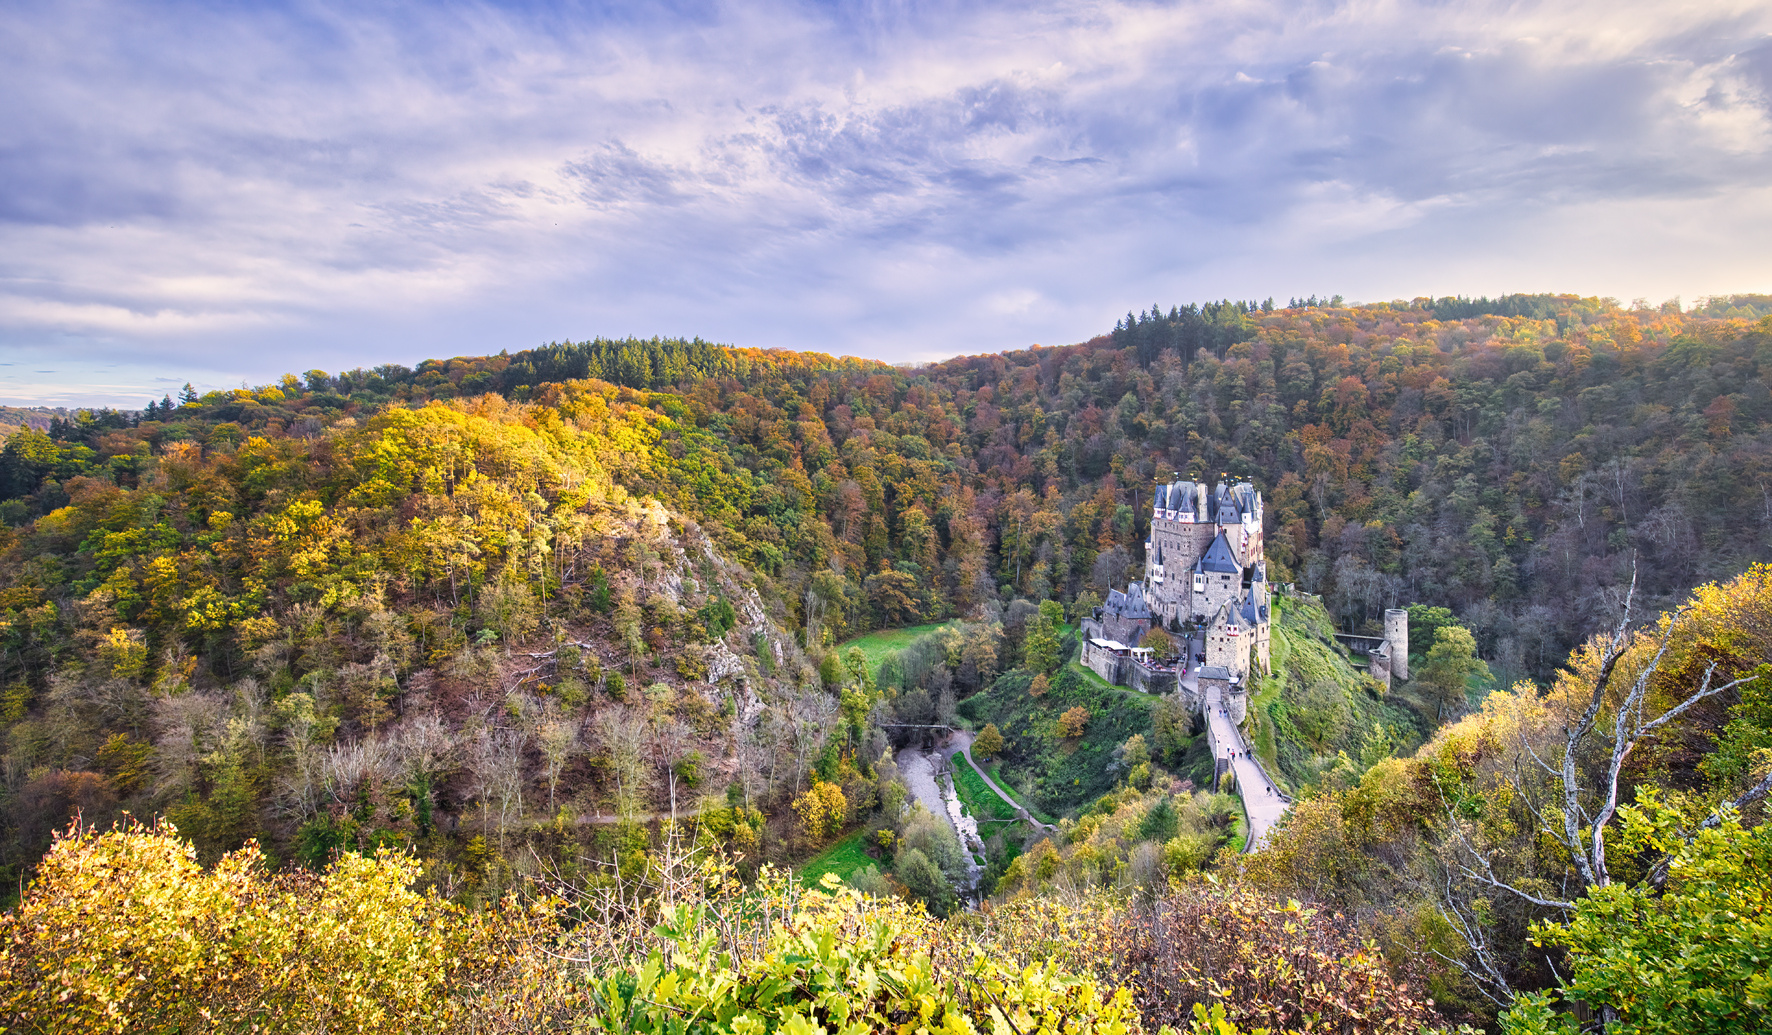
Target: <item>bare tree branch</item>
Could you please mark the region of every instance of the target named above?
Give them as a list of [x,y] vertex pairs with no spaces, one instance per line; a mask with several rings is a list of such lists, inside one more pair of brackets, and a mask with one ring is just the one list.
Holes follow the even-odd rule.
[[[1565,744],[1561,772],[1565,802],[1563,811],[1564,843],[1572,846],[1581,843],[1580,820],[1587,816],[1581,804],[1580,785],[1576,771],[1577,748],[1596,722],[1604,700],[1604,692],[1613,671],[1628,646],[1628,632],[1637,579],[1634,562],[1633,575],[1617,628],[1608,640],[1594,683],[1590,702],[1573,729],[1565,728]],[[1597,881],[1587,854],[1578,850],[1573,852],[1573,859],[1585,885],[1591,886]]]
[[[1624,762],[1640,738],[1642,728],[1640,720],[1641,708],[1651,681],[1669,647],[1680,613],[1667,620],[1658,650],[1634,682],[1630,691],[1620,705],[1615,721],[1613,751],[1607,774],[1605,804],[1593,820],[1591,830],[1591,853],[1586,863],[1591,873],[1590,885],[1601,886],[1610,883],[1603,832],[1617,810],[1620,778]],[[1632,715],[1639,717],[1634,731],[1628,730]],[[1708,687],[1710,675],[1707,670],[1704,684]],[[1572,766],[1566,761],[1565,772],[1572,771]]]
[[1534,895],[1496,877],[1488,856],[1475,848],[1466,836],[1463,825],[1454,814],[1441,787],[1442,801],[1446,808],[1449,829],[1455,836],[1458,844],[1482,869],[1481,873],[1475,871],[1460,861],[1455,863],[1458,870],[1471,879],[1492,887],[1510,892],[1520,898],[1543,907],[1565,910],[1574,909],[1574,902],[1546,899]]
[[1450,870],[1447,870],[1444,896],[1436,896],[1435,908],[1446,922],[1457,932],[1471,950],[1477,966],[1473,966],[1464,960],[1430,949],[1431,954],[1455,967],[1468,976],[1481,994],[1499,1006],[1510,1006],[1514,995],[1510,984],[1496,963],[1484,936],[1482,924],[1474,918],[1467,918],[1458,905]]
[[1721,804],[1700,826],[1700,830],[1713,828],[1721,823],[1726,810],[1739,811],[1745,806],[1767,796],[1772,790],[1772,773],[1769,773],[1764,779],[1732,801]]

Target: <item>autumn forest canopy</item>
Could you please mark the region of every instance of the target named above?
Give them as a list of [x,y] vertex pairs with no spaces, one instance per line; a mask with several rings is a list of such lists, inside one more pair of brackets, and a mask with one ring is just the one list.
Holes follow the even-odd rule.
[[[1769,984],[1749,958],[1768,928],[1764,798],[1772,762],[1772,437],[1772,295],[1717,297],[1689,310],[1559,294],[1355,305],[1338,297],[1152,306],[1090,341],[914,366],[677,339],[568,341],[514,353],[286,375],[276,383],[41,419],[22,413],[0,451],[0,880],[8,895],[0,1016],[23,1030],[143,1029],[422,1030],[912,1030],[1046,1031],[1271,1030],[1405,1031],[1473,1025],[1528,1033],[1603,1021],[1640,1031],[1767,1031]],[[1143,572],[1153,484],[1176,478],[1253,482],[1265,499],[1267,579],[1277,584],[1274,673],[1254,689],[1246,734],[1292,806],[1280,828],[1253,853],[1235,787],[1217,787],[1208,735],[1172,701],[1113,688],[1076,663],[1080,619]],[[1408,608],[1416,677],[1386,692],[1334,634],[1380,634],[1387,608]],[[981,851],[920,802],[915,765],[931,765],[979,828]],[[930,750],[934,727],[969,730],[975,763]],[[143,961],[134,984],[104,976],[119,958]],[[149,890],[119,902],[106,881]]]

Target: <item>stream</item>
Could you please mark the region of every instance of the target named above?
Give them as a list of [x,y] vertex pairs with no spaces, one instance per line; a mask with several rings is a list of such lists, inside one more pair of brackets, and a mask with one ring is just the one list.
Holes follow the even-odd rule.
[[964,902],[975,903],[984,869],[976,860],[984,855],[984,846],[974,817],[964,815],[950,776],[936,776],[941,764],[954,749],[946,741],[932,752],[906,747],[895,755],[901,776],[915,799],[920,802],[933,814],[946,817],[959,839],[967,866],[966,884],[958,889]]

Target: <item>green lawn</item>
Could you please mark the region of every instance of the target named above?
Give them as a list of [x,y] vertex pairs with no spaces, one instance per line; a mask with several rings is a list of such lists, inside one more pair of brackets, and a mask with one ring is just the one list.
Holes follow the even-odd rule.
[[1054,818],[1034,807],[1024,795],[1020,794],[1000,771],[1001,761],[993,761],[984,767],[993,780],[1019,804],[1029,812],[1039,822],[1050,824],[1057,822]]
[[1283,783],[1287,782],[1279,766],[1273,724],[1269,717],[1269,705],[1280,700],[1284,688],[1290,651],[1290,639],[1276,627],[1270,638],[1270,657],[1273,674],[1256,682],[1249,706],[1249,714],[1254,717],[1254,751],[1272,776]]
[[860,648],[866,657],[871,678],[877,676],[879,666],[886,655],[904,648],[920,636],[941,628],[947,623],[935,623],[889,630],[881,630],[852,639],[839,645],[837,649],[840,655],[846,655],[851,646]]
[[833,873],[846,882],[857,870],[869,865],[879,866],[877,861],[866,854],[862,844],[863,831],[857,831],[841,838],[801,867],[800,878],[802,884],[808,886],[816,885],[825,873]]
[[991,820],[1014,821],[1019,818],[1014,806],[995,793],[984,781],[966,760],[963,753],[955,752],[951,759],[954,771],[955,789],[962,802],[970,809],[971,813],[981,824]]

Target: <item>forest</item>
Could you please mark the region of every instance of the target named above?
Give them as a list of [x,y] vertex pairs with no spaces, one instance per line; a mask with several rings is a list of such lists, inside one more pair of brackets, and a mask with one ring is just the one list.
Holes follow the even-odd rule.
[[[20,420],[0,451],[0,873],[8,903],[0,1012],[18,1030],[249,1029],[279,1016],[284,1030],[813,1030],[948,1029],[1067,1030],[1550,1030],[1602,1022],[1632,1030],[1763,1030],[1765,976],[1720,999],[1766,924],[1764,803],[1772,746],[1766,694],[1772,506],[1772,298],[1739,295],[1693,308],[1536,294],[1348,305],[1338,298],[1152,306],[1091,341],[903,368],[862,360],[667,339],[559,343],[514,353],[285,376],[275,384]],[[1236,797],[1213,793],[1205,740],[1172,702],[1109,688],[1075,663],[1077,619],[1141,570],[1152,482],[1174,476],[1252,480],[1265,496],[1280,653],[1247,732],[1298,804],[1272,840],[1248,855]],[[916,800],[899,762],[924,759],[928,726],[975,730],[973,755],[1016,800],[1000,799],[957,758],[952,783],[984,842],[972,850]],[[1385,608],[1407,606],[1423,670],[1456,672],[1378,693],[1328,634],[1373,631]],[[1642,993],[1643,975],[1683,957],[1682,980]],[[121,957],[147,961],[136,984],[103,975]],[[1625,929],[1640,930],[1628,959],[1605,949]],[[1429,647],[1468,642],[1462,667]],[[825,882],[788,878],[796,866],[825,866]],[[112,902],[115,882],[157,891]]]

